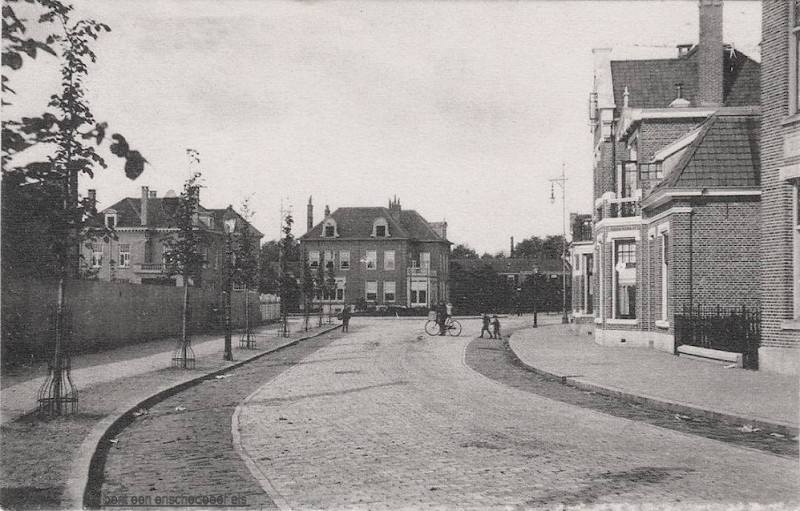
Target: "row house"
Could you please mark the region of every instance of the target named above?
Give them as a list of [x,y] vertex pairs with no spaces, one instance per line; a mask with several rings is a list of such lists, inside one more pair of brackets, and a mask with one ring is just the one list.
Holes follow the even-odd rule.
[[796,0],[765,0],[762,4],[762,65],[761,86],[762,100],[761,209],[761,284],[762,332],[759,362],[761,368],[789,374],[800,374],[800,53],[800,3]]
[[675,314],[708,307],[757,309],[759,305],[760,133],[760,64],[722,41],[722,0],[699,1],[700,33],[698,45],[680,45],[674,58],[645,60],[612,60],[612,50],[596,50],[595,87],[590,97],[590,115],[594,137],[594,202],[591,243],[583,233],[572,245],[573,276],[584,289],[574,306],[581,315],[594,317],[596,342],[607,345],[647,346],[670,352],[675,352]]
[[594,283],[594,272],[595,266],[594,259],[595,245],[592,233],[592,214],[584,214],[570,213],[571,238],[569,255],[572,269],[571,273],[572,291],[571,295],[572,309],[572,315],[576,323],[585,323],[594,321],[594,306],[595,302]]
[[[178,232],[176,217],[180,199],[171,191],[163,197],[158,197],[157,192],[143,185],[140,198],[125,198],[100,212],[88,221],[90,227],[107,227],[115,232],[115,237],[88,242],[83,248],[84,270],[100,280],[126,282],[138,284],[175,285],[180,286],[184,284],[180,275],[169,275],[164,260],[168,240],[174,238]],[[208,209],[198,203],[198,207],[194,217],[194,225],[202,234],[201,249],[204,261],[201,271],[193,285],[215,289],[221,289],[224,283],[223,278],[227,254],[225,224],[226,220],[236,219],[234,234],[246,232],[254,239],[254,245],[258,247],[263,234],[253,227],[230,206],[225,209]],[[95,200],[94,191],[90,191],[90,199]],[[194,193],[199,194],[199,187]]]
[[313,205],[310,198],[308,208],[308,231],[299,239],[302,250],[306,253],[313,273],[322,265],[326,272],[332,269],[337,284],[334,299],[334,309],[339,310],[346,304],[364,303],[368,306],[426,308],[447,300],[450,244],[447,238],[447,222],[430,223],[414,210],[403,210],[399,200],[394,198],[387,207],[342,207],[331,213],[327,205],[322,222],[313,225]]

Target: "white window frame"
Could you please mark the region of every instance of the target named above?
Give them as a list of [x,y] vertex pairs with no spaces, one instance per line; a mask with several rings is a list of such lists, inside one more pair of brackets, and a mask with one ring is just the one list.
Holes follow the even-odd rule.
[[[618,320],[636,320],[637,316],[636,303],[633,304],[633,317],[623,318],[619,317],[618,303],[619,281],[619,272],[617,268],[618,250],[621,243],[632,243],[635,260],[634,264],[638,265],[639,256],[638,252],[639,248],[639,244],[636,239],[627,237],[619,237],[612,240],[612,259],[615,265],[612,269],[613,284],[612,295],[612,318]],[[637,298],[640,291],[638,279],[636,279],[635,284],[637,287]]]
[[[388,221],[382,217],[378,217],[373,223],[372,232],[371,237],[380,238],[386,238],[390,237],[390,234],[388,225]],[[377,229],[379,226],[384,228],[384,236],[378,236]]]
[[309,259],[309,265],[310,269],[315,270],[319,268],[320,262],[320,252],[316,250],[312,251],[309,251],[308,255]]
[[340,270],[350,270],[350,250],[343,250],[339,252],[339,266]]
[[420,268],[425,271],[430,271],[430,252],[420,252]]
[[[365,281],[365,298],[367,302],[377,302],[378,292],[378,281]],[[373,298],[369,298],[371,294],[374,294]]]
[[117,225],[118,216],[116,212],[106,212],[104,220],[105,226],[110,229],[115,229]]
[[669,224],[658,227],[660,241],[661,263],[661,320],[666,323],[669,319],[668,311],[669,309],[669,254],[671,251],[669,244],[671,240],[669,226]]
[[[322,229],[321,237],[332,238],[339,237],[337,224],[335,220],[330,217],[323,222]],[[334,230],[330,236],[327,231],[330,227]]]
[[377,270],[377,250],[366,250],[365,253],[365,266],[367,270]]
[[130,258],[131,244],[127,243],[120,243],[118,246],[118,259],[120,268],[130,268]]
[[102,244],[96,244],[98,245],[92,244],[91,268],[98,268],[102,267],[103,258],[104,252]]
[[325,270],[331,269],[335,268],[334,251],[330,250],[325,250],[324,253],[324,260]]
[[[383,295],[385,303],[394,303],[396,300],[396,281],[383,281]],[[392,294],[390,299],[389,294]]]
[[789,115],[793,115],[800,114],[800,55],[798,55],[798,48],[800,45],[800,22],[797,18],[798,11],[797,0],[790,0],[788,3],[789,15],[789,22],[788,31],[789,39],[787,43],[788,47],[789,61],[789,74],[788,78],[789,88]]
[[346,284],[346,277],[336,277],[335,280],[336,280],[335,301],[344,302],[344,296]]
[[395,270],[396,265],[395,256],[395,250],[385,250],[384,253],[384,270],[391,271]]

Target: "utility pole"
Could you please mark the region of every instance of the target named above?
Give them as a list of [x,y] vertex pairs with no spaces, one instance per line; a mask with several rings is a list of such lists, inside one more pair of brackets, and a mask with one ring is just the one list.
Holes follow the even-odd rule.
[[555,202],[554,188],[552,184],[556,183],[561,187],[562,195],[562,205],[563,209],[562,216],[563,227],[562,250],[562,311],[563,309],[562,323],[566,325],[569,321],[567,313],[566,286],[567,263],[566,258],[566,209],[565,194],[567,178],[565,176],[565,164],[562,163],[561,177],[550,179],[551,185],[551,195],[550,199],[551,203]]

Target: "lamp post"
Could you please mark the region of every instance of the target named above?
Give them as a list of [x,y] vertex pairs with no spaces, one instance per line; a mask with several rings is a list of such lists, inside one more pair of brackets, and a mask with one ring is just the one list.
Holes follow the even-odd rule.
[[233,358],[232,352],[231,297],[233,289],[233,263],[232,259],[233,255],[232,242],[233,233],[236,226],[236,217],[231,217],[224,220],[224,227],[226,235],[226,262],[225,266],[226,272],[226,278],[224,291],[223,291],[225,299],[224,307],[225,319],[225,343],[223,360],[232,362]]
[[551,187],[551,195],[550,199],[551,203],[555,203],[554,189],[553,184],[556,183],[561,187],[562,195],[562,203],[563,211],[562,216],[563,226],[562,249],[562,307],[563,313],[562,320],[562,324],[566,324],[569,322],[567,314],[566,285],[567,262],[566,261],[566,212],[565,191],[566,187],[565,166],[566,165],[562,164],[561,176],[558,178],[550,179]]

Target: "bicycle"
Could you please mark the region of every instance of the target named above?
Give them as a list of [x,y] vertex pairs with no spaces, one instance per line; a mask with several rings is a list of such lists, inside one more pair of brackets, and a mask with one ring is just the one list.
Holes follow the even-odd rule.
[[[461,323],[451,317],[448,317],[445,322],[445,328],[448,334],[452,336],[459,336],[462,330]],[[440,328],[439,323],[435,320],[428,320],[425,325],[425,330],[428,335],[433,336],[440,334]]]

